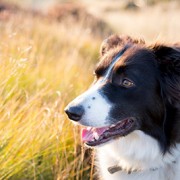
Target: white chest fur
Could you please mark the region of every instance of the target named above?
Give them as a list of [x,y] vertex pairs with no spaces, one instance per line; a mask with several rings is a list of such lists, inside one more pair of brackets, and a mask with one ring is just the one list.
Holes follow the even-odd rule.
[[[151,137],[138,130],[132,133],[125,137],[120,138],[116,140],[112,141],[105,145],[97,148],[97,166],[99,167],[100,173],[99,178],[105,180],[180,180],[180,144],[177,144],[176,148],[172,149],[171,154],[169,153],[162,155],[157,141]],[[121,167],[123,170],[112,173],[114,174],[109,173],[108,168],[116,165]],[[131,174],[127,174],[127,171],[131,169],[132,170],[139,170],[136,172],[132,172]],[[150,169],[157,169],[153,170]]]

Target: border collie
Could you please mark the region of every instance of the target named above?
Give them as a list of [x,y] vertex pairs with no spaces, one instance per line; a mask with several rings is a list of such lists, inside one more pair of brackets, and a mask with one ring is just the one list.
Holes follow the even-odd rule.
[[95,69],[95,79],[91,87],[84,93],[71,102],[65,109],[65,111],[70,119],[83,126],[82,133],[82,139],[86,145],[95,148],[97,160],[97,165],[99,168],[99,177],[106,180],[180,180],[180,45],[176,44],[171,46],[160,44],[146,45],[144,41],[125,36],[112,35],[102,43],[100,51],[100,60]]

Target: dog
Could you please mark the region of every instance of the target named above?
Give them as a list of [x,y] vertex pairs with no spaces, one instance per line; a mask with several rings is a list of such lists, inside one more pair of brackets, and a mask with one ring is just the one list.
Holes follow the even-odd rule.
[[112,35],[103,41],[100,50],[100,60],[95,69],[95,79],[91,87],[85,92],[69,103],[65,110],[69,118],[83,127],[82,132],[82,140],[86,145],[95,149],[97,161],[97,169],[99,169],[99,178],[105,180],[180,180],[180,44],[168,45],[156,43],[152,45],[147,45],[143,40],[135,39],[125,36]]

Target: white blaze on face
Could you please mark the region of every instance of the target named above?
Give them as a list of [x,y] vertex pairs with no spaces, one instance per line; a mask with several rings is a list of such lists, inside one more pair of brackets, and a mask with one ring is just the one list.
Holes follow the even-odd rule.
[[113,60],[108,69],[104,78],[103,79],[104,81],[108,79],[110,75],[112,70],[116,63],[120,58],[122,55],[124,51],[120,51],[122,52],[119,52]]
[[108,122],[109,119],[110,121],[109,113],[111,109],[112,105],[102,93],[100,90],[101,88],[106,82],[115,64],[120,58],[124,52],[124,50],[120,52],[119,52],[116,56],[112,61],[112,62],[107,70],[107,71],[103,79],[99,79],[92,87],[82,94],[72,101],[68,106],[82,106],[84,110],[84,113],[82,117],[78,122],[79,123],[86,126],[101,127],[109,125]]

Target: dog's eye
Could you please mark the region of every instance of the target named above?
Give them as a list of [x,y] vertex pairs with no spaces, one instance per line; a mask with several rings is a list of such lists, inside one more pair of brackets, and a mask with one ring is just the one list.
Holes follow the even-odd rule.
[[122,86],[129,88],[134,86],[134,84],[131,80],[127,79],[123,79],[122,84]]

